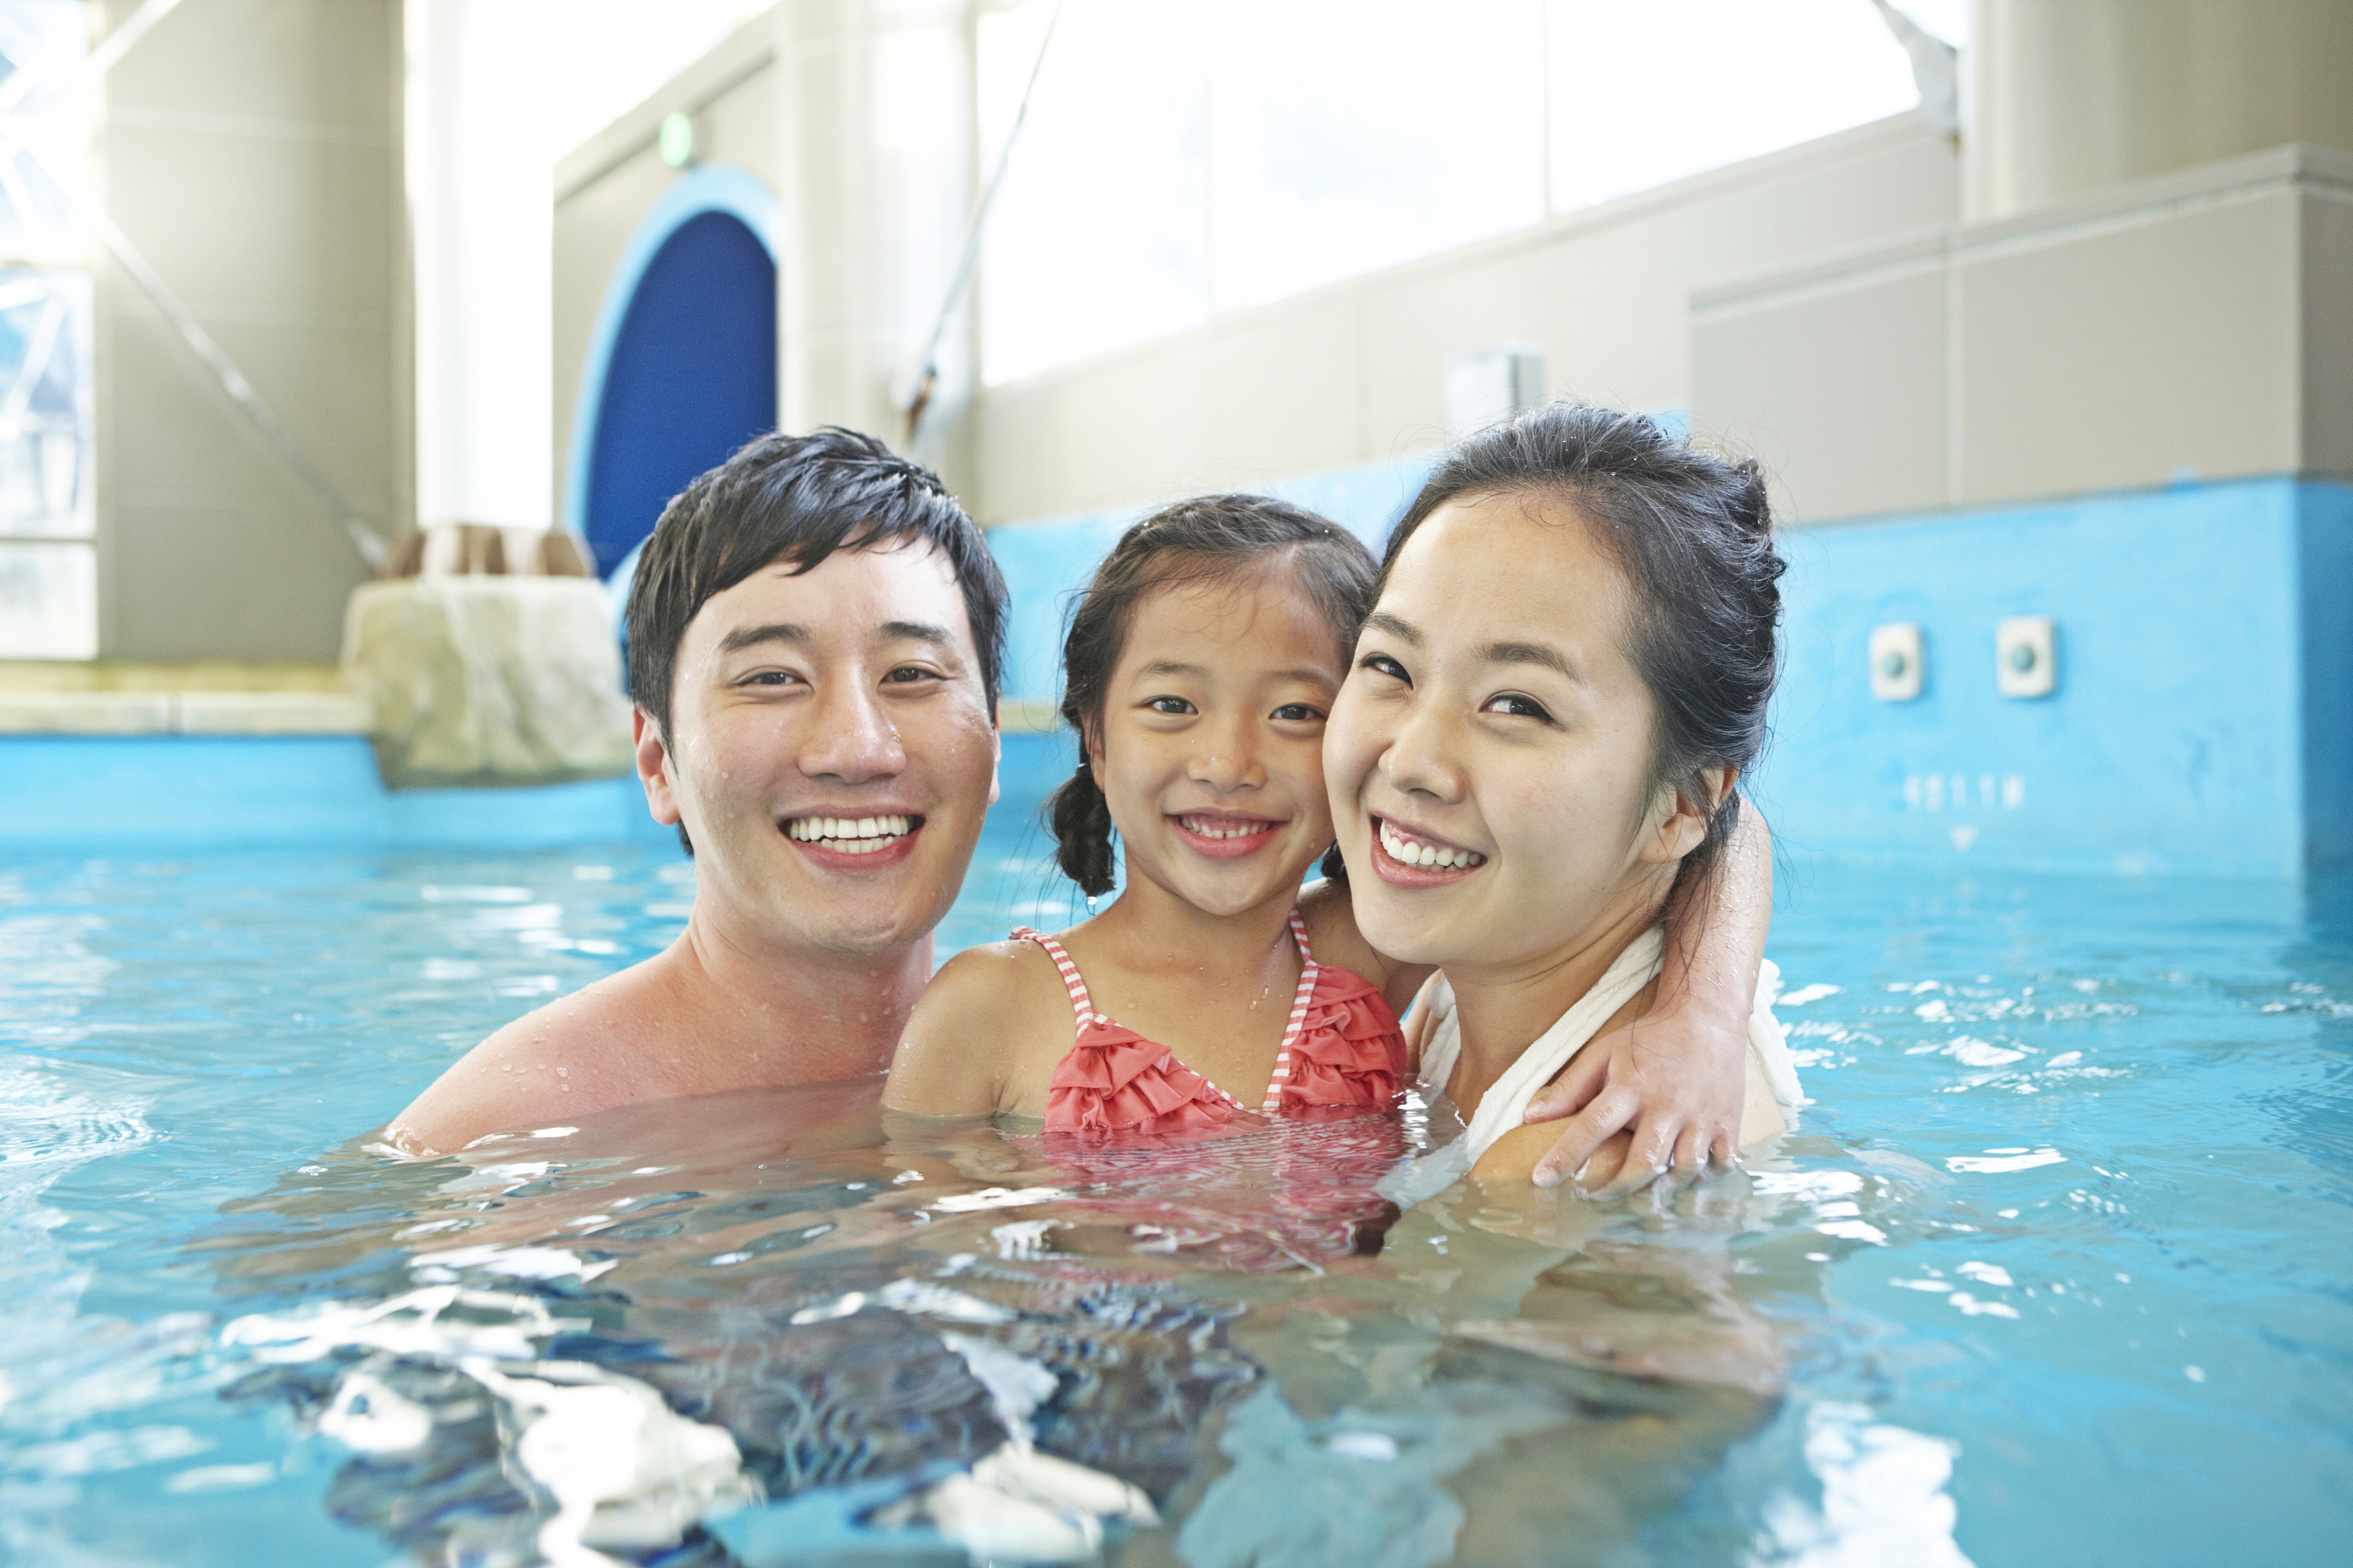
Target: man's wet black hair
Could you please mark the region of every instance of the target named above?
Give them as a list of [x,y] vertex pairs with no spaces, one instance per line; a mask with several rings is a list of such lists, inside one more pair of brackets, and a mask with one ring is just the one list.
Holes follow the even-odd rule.
[[640,556],[627,606],[629,692],[667,741],[670,731],[677,653],[686,627],[706,602],[774,563],[789,563],[797,575],[813,570],[839,549],[933,547],[948,562],[962,594],[987,702],[993,713],[997,700],[1006,635],[1007,587],[978,527],[932,471],[892,453],[872,437],[829,426],[805,436],[760,437],[691,483],[667,506]]

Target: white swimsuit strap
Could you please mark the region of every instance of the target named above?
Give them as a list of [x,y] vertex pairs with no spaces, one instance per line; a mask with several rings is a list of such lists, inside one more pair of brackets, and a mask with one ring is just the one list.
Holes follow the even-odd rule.
[[[1530,1044],[1486,1092],[1463,1137],[1474,1162],[1504,1133],[1521,1124],[1528,1103],[1606,1024],[1657,974],[1663,957],[1663,935],[1653,927],[1632,941],[1601,977],[1559,1020]],[[1449,1077],[1455,1051],[1448,1051]]]

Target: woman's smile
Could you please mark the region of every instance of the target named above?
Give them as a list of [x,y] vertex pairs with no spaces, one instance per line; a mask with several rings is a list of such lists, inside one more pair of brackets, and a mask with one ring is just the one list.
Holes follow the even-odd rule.
[[1373,863],[1377,875],[1393,886],[1408,889],[1444,886],[1458,881],[1485,864],[1488,857],[1418,829],[1405,827],[1391,818],[1372,814],[1375,828]]

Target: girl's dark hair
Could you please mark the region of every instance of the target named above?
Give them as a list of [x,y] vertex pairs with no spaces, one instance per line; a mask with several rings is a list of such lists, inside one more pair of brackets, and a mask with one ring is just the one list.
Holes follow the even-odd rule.
[[[1082,750],[1078,768],[1046,804],[1059,866],[1092,898],[1113,886],[1113,826],[1106,799],[1092,771],[1086,753],[1101,735],[1109,682],[1119,659],[1135,607],[1153,592],[1171,586],[1215,582],[1282,556],[1345,652],[1374,603],[1376,567],[1369,551],[1354,535],[1321,516],[1282,501],[1252,495],[1210,495],[1175,503],[1131,527],[1101,563],[1073,607],[1064,645],[1061,716],[1076,734]],[[1329,874],[1338,857],[1327,852],[1324,868]]]
[[[1787,565],[1775,549],[1765,479],[1754,459],[1731,460],[1700,449],[1643,416],[1577,402],[1556,402],[1473,435],[1449,451],[1391,534],[1377,584],[1384,588],[1405,543],[1430,516],[1451,501],[1520,492],[1556,498],[1571,505],[1624,571],[1635,591],[1627,652],[1658,711],[1651,760],[1652,784],[1671,783],[1691,803],[1708,805],[1700,771],[1716,766],[1748,773],[1767,740],[1767,706],[1777,679],[1778,581]],[[1728,792],[1679,875],[1704,877],[1737,819],[1738,795]]]

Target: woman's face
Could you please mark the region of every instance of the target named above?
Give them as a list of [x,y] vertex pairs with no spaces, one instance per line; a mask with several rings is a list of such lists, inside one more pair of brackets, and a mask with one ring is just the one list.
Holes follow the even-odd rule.
[[1324,729],[1344,670],[1345,651],[1285,570],[1155,590],[1136,605],[1106,696],[1102,731],[1090,746],[1091,763],[1123,841],[1131,886],[1146,879],[1205,912],[1225,916],[1296,894],[1302,877],[1333,838],[1322,773]]
[[1334,817],[1361,932],[1378,950],[1406,961],[1463,969],[1537,970],[1665,897],[1679,857],[1696,842],[1697,827],[1671,788],[1649,783],[1654,703],[1624,649],[1633,592],[1623,572],[1567,501],[1520,493],[1464,499],[1443,505],[1409,539],[1363,634],[1328,727],[1324,761]]

